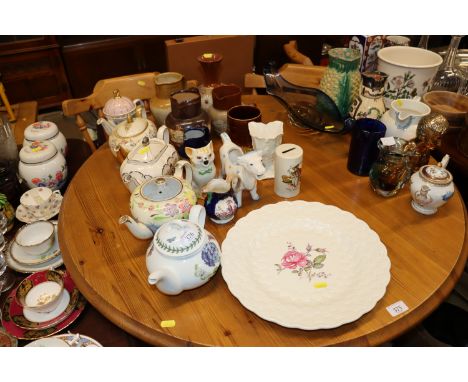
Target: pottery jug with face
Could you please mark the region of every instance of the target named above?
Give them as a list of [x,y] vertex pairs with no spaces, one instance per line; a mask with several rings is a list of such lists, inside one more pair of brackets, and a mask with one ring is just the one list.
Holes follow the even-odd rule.
[[134,148],[123,162],[120,168],[120,173],[123,183],[131,193],[139,185],[145,181],[158,176],[165,175],[171,175],[174,173],[176,164],[179,159],[177,152],[173,146],[169,144],[169,134],[166,126],[162,126],[158,129],[157,138],[152,138],[144,137],[141,143]]
[[[157,229],[163,224],[171,220],[188,218],[190,209],[196,204],[197,200],[195,193],[191,186],[192,178],[192,169],[190,163],[186,161],[179,161],[176,165],[174,176],[166,175],[150,179],[135,188],[130,198],[130,208],[133,218],[127,215],[122,216],[119,220],[119,224],[125,224],[134,236],[140,239],[147,239],[152,237]],[[182,176],[185,169],[185,178]]]
[[439,208],[443,205],[453,196],[454,192],[453,178],[451,173],[443,167],[447,166],[448,159],[448,155],[437,165],[427,165],[423,166],[411,176],[411,192],[412,200],[411,204],[414,210],[422,214],[429,215],[435,214]]

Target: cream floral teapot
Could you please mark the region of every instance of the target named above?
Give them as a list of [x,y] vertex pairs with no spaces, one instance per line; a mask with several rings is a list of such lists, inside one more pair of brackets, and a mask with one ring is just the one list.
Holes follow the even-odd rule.
[[153,122],[143,117],[136,117],[134,118],[130,115],[128,115],[126,120],[117,125],[109,138],[109,144],[112,154],[122,163],[130,151],[131,151],[141,142],[144,137],[153,138],[157,138],[157,128]]
[[149,138],[145,136],[139,145],[134,148],[123,162],[120,168],[120,174],[124,184],[131,193],[136,187],[145,181],[152,178],[163,175],[172,175],[175,170],[175,166],[179,158],[177,151],[169,142],[169,133],[166,126],[162,126],[158,129],[157,138]]
[[148,282],[155,286],[163,293],[170,295],[176,295],[185,290],[196,288],[206,283],[216,272],[220,264],[220,257],[221,253],[219,245],[213,235],[204,229],[205,217],[205,210],[200,204],[191,208],[189,220],[173,220],[164,224],[156,231],[153,240],[146,253],[146,265],[149,273]]
[[[148,239],[152,237],[157,229],[163,224],[171,220],[188,218],[190,209],[196,204],[197,200],[195,193],[191,186],[192,178],[192,169],[190,163],[186,161],[179,161],[176,165],[174,176],[166,175],[150,179],[135,188],[130,197],[130,208],[133,218],[127,215],[120,217],[119,224],[125,224],[134,236],[140,239]],[[182,176],[185,169],[185,178]]]

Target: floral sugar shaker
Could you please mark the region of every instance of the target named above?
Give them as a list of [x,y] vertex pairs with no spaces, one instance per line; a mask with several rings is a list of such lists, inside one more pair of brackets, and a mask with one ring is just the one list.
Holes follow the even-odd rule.
[[414,173],[411,177],[411,192],[412,200],[411,204],[414,209],[421,214],[430,215],[435,214],[439,208],[447,202],[454,194],[454,187],[452,174],[445,168],[450,157],[447,154],[438,165],[425,165],[420,168],[418,172]]

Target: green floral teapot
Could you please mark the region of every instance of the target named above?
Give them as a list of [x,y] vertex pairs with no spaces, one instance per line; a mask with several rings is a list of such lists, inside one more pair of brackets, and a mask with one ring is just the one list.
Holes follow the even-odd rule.
[[[134,236],[140,239],[147,239],[153,237],[154,233],[159,227],[165,223],[175,219],[184,219],[188,218],[190,209],[196,204],[197,200],[195,193],[191,186],[192,178],[192,169],[189,162],[183,160],[176,163],[174,176],[166,175],[156,177],[149,180],[136,187],[132,193],[130,199],[130,208],[133,218],[127,215],[120,217],[119,224],[125,224]],[[182,176],[185,169],[185,178]]]

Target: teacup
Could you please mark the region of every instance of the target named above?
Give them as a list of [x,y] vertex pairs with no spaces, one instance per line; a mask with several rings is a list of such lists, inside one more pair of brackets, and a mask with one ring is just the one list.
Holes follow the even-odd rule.
[[16,291],[16,299],[19,305],[38,313],[48,313],[56,309],[60,302],[64,289],[63,273],[51,270],[46,272],[45,277],[34,280],[28,277],[20,283]]
[[20,228],[17,232],[14,239],[16,244],[26,253],[34,256],[42,254],[48,251],[53,245],[55,238],[55,229],[54,224],[48,221],[38,221],[26,225]]
[[229,109],[227,115],[227,121],[232,141],[238,145],[245,148],[252,148],[252,143],[248,127],[249,122],[261,122],[261,111],[255,105],[238,105]]
[[21,196],[20,201],[21,204],[25,209],[28,212],[35,218],[41,218],[48,215],[57,205],[59,197],[61,197],[60,189],[53,191],[46,187],[38,187],[30,190],[26,192]]

